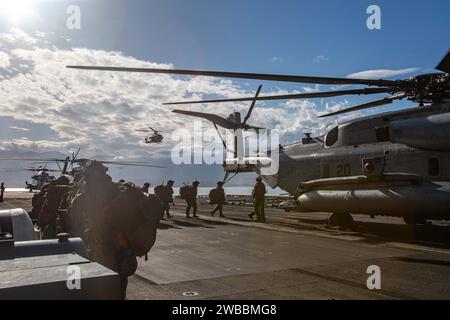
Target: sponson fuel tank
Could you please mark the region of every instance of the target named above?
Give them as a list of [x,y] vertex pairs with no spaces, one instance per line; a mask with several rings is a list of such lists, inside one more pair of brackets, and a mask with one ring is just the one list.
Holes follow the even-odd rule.
[[450,187],[439,185],[427,182],[421,183],[417,181],[375,181],[373,182],[365,180],[366,177],[352,177],[344,182],[334,183],[330,180],[326,186],[323,181],[321,185],[310,185],[298,199],[301,211],[307,211],[341,213],[394,216],[400,217],[411,216],[421,217],[425,219],[435,219],[450,220]]

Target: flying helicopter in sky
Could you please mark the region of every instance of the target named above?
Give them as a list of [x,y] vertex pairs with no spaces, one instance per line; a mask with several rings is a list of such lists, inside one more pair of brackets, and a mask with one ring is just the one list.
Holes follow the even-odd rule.
[[[402,217],[408,225],[422,224],[429,220],[450,220],[450,51],[435,69],[442,72],[421,75],[401,80],[338,78],[212,71],[80,66],[69,66],[77,69],[219,77],[333,85],[364,85],[369,87],[333,91],[270,96],[259,96],[259,89],[255,96],[235,99],[221,99],[170,103],[178,104],[251,101],[252,105],[243,122],[240,113],[236,112],[225,118],[212,114],[179,110],[173,111],[181,114],[204,118],[235,133],[252,128],[247,122],[257,101],[318,98],[353,95],[389,94],[383,98],[320,116],[327,117],[389,104],[397,100],[406,99],[418,105],[412,108],[372,115],[342,123],[320,137],[306,136],[302,141],[278,148],[279,154],[279,170],[277,174],[262,176],[271,187],[279,187],[298,198],[296,210],[312,212],[330,212],[329,224],[346,228],[351,227],[353,223],[352,214],[380,215]],[[252,159],[236,156],[244,144],[242,134],[237,134],[235,141],[235,157],[224,161],[226,175],[252,171],[258,174],[271,162],[270,157],[258,157],[256,163]]]
[[162,142],[164,138],[161,131],[156,130],[149,126],[148,129],[141,129],[135,130],[139,132],[154,133],[144,138],[146,139],[144,140],[146,144],[157,144],[162,143]]

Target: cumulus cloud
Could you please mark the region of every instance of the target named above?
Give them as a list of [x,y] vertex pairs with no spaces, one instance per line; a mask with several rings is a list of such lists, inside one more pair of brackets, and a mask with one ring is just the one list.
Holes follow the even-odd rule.
[[278,63],[282,62],[282,58],[278,56],[275,56],[271,58],[271,61],[274,63]]
[[3,52],[0,52],[0,69],[3,68],[3,69],[6,68],[10,66],[10,62],[9,55]]
[[329,59],[325,56],[323,55],[319,55],[315,57],[314,62],[316,63],[327,62],[328,60]]
[[[5,46],[13,44],[14,45],[25,45],[29,46],[33,45],[37,43],[37,39],[31,35],[17,28],[12,28],[8,31],[10,32],[1,33],[0,36],[1,43]],[[43,38],[41,37],[46,34],[43,33],[36,33],[37,37]]]
[[409,68],[396,70],[386,69],[372,70],[368,70],[348,75],[348,78],[371,79],[391,78],[393,77],[410,74],[415,72],[419,70],[419,68],[413,67],[414,68]]
[[31,130],[27,128],[25,128],[14,126],[10,126],[9,129],[15,130],[19,131],[28,132]]
[[306,86],[302,88],[305,93],[312,93],[319,92],[320,90],[320,85],[318,84],[313,85],[315,86]]
[[[129,158],[168,157],[170,153],[170,133],[179,128],[190,129],[191,119],[175,114],[163,102],[191,99],[202,99],[211,95],[220,95],[227,98],[238,97],[254,93],[233,81],[199,77],[178,77],[166,75],[100,72],[67,69],[65,65],[95,65],[160,68],[174,68],[169,64],[159,64],[134,58],[121,53],[83,48],[58,48],[49,41],[47,34],[39,33],[32,35],[16,29],[0,34],[0,115],[11,117],[19,121],[26,121],[45,125],[55,133],[56,138],[33,140],[26,138],[0,142],[0,148],[7,149],[12,146],[35,151],[65,151],[82,147],[85,157],[100,154]],[[256,125],[279,129],[282,134],[282,143],[288,143],[301,137],[304,131],[320,134],[335,124],[335,120],[321,120],[316,118],[319,113],[316,104],[310,101],[288,101],[275,104],[259,103],[250,122]],[[148,125],[163,130],[167,143],[160,145],[144,145],[144,135],[134,130]],[[243,103],[232,105],[196,105],[195,110],[220,114],[224,116],[235,110],[245,112],[250,105]],[[318,87],[302,88],[307,92],[317,91]]]

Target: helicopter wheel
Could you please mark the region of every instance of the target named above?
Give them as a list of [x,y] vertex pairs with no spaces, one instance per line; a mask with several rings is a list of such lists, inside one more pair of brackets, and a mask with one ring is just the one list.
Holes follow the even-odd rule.
[[328,226],[332,228],[338,228],[343,230],[348,229],[352,229],[354,225],[354,221],[352,216],[348,213],[333,213],[329,216],[328,221]]

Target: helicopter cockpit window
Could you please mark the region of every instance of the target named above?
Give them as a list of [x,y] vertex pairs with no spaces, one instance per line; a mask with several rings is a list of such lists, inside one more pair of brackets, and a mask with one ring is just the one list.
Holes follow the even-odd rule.
[[326,147],[330,147],[334,145],[337,141],[339,136],[339,127],[335,127],[335,128],[328,132],[327,136],[326,134],[325,145]]

